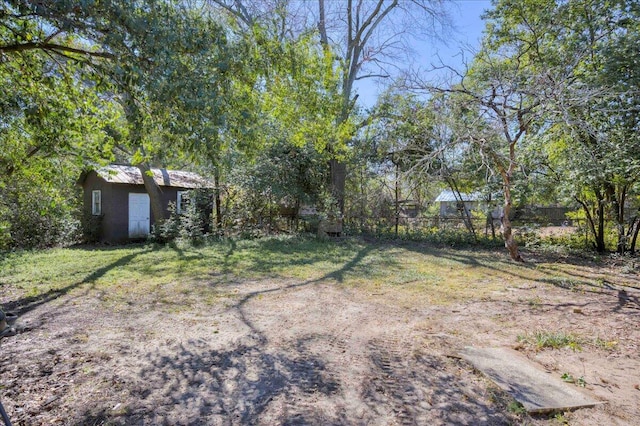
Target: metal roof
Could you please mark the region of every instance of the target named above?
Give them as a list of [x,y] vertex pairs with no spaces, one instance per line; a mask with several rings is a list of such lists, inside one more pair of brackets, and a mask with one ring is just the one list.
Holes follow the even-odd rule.
[[478,192],[468,193],[459,193],[459,195],[450,190],[443,190],[437,197],[434,201],[437,202],[456,202],[460,200],[465,202],[478,201],[482,199],[482,195]]
[[[211,183],[196,173],[163,169],[151,168],[155,182],[160,186],[186,188],[190,189],[205,187],[211,187]],[[140,170],[137,166],[114,165],[109,165],[96,170],[97,174],[108,182],[126,184],[143,185],[142,175]]]

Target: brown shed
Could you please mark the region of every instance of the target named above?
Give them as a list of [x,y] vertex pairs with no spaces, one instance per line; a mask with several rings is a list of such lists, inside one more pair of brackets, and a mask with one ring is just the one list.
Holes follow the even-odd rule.
[[[86,217],[90,218],[96,233],[95,239],[105,242],[122,242],[146,237],[155,221],[151,213],[149,197],[144,186],[140,170],[136,166],[116,165],[111,165],[83,173],[77,183],[83,187],[84,207]],[[185,191],[209,186],[207,181],[195,173],[162,169],[152,169],[156,183],[161,187],[163,205],[167,211],[170,202],[174,202],[179,210],[182,206],[182,199]]]

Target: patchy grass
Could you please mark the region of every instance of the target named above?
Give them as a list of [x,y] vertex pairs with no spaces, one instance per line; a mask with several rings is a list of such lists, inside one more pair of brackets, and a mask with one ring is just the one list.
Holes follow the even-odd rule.
[[575,351],[581,351],[583,347],[594,348],[610,352],[615,351],[618,347],[619,341],[604,339],[600,337],[590,338],[581,337],[573,333],[567,333],[563,331],[557,331],[539,330],[532,333],[521,334],[517,336],[517,341],[521,346],[526,345],[536,350],[569,348]]
[[602,287],[599,277],[576,277],[575,268],[568,266],[561,270],[551,263],[517,264],[510,262],[503,251],[438,249],[416,244],[368,244],[356,239],[337,242],[298,237],[275,237],[255,240],[227,240],[200,247],[137,245],[118,247],[82,247],[30,252],[9,253],[0,258],[0,285],[10,298],[28,304],[44,298],[53,299],[71,292],[81,292],[93,295],[106,304],[153,302],[168,306],[178,303],[187,306],[197,303],[212,303],[225,293],[225,286],[230,283],[273,278],[307,283],[330,282],[361,288],[373,294],[392,292],[409,303],[447,304],[473,299],[492,299],[509,287],[527,286],[539,282],[566,288],[569,281],[572,289]]
[[[368,243],[355,239],[328,241],[296,237],[236,241],[230,240],[197,247],[138,245],[119,247],[86,247],[0,254],[0,302],[20,315],[24,330],[6,344],[6,360],[0,367],[4,381],[11,384],[4,395],[10,413],[20,424],[51,424],[65,417],[75,424],[187,423],[193,419],[212,419],[209,423],[224,422],[225,414],[240,414],[246,423],[274,424],[300,407],[327,406],[348,414],[333,423],[375,422],[394,423],[413,411],[395,411],[422,399],[415,412],[437,422],[470,423],[479,418],[527,425],[530,419],[513,400],[491,390],[471,369],[447,357],[466,345],[511,345],[522,330],[541,330],[521,337],[520,346],[536,348],[584,347],[585,351],[541,351],[535,355],[541,364],[578,386],[593,384],[597,394],[630,408],[623,419],[636,419],[637,384],[634,376],[619,375],[620,369],[637,370],[638,332],[627,324],[637,324],[637,292],[630,287],[628,293],[615,287],[626,284],[640,289],[636,276],[617,275],[611,261],[596,262],[579,257],[550,258],[543,254],[527,253],[528,264],[510,262],[503,250],[436,248],[416,243]],[[570,413],[576,423],[599,416],[614,418],[610,411]],[[342,389],[356,389],[362,385],[361,399],[352,403]],[[292,417],[314,423],[316,417]],[[581,362],[583,372],[573,369]]]
[[615,340],[603,339],[599,337],[596,337],[593,342],[593,346],[599,349],[609,351],[614,351],[618,346],[618,341]]
[[538,350],[549,348],[550,349],[554,349],[569,348],[576,351],[581,350],[581,344],[583,340],[573,334],[560,331],[561,332],[555,332],[544,330],[537,330],[535,332],[517,336],[517,341],[520,343],[530,345],[534,347]]

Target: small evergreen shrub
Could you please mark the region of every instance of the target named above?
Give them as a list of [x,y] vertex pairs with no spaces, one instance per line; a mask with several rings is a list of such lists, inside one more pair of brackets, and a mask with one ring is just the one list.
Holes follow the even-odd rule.
[[169,211],[172,212],[169,218],[164,221],[158,226],[154,226],[149,238],[154,242],[164,244],[172,242],[178,242],[193,245],[198,245],[203,243],[206,237],[205,230],[205,220],[203,216],[201,207],[192,199],[186,204],[186,208],[181,213],[177,213],[175,203],[169,203]]

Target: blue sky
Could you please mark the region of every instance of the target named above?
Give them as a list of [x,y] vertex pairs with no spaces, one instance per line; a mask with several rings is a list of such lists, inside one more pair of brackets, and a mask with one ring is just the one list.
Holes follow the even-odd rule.
[[[468,51],[469,48],[476,49],[479,45],[484,27],[484,23],[481,18],[482,12],[491,7],[491,0],[455,0],[450,8],[451,19],[456,27],[444,42],[433,40],[415,40],[414,48],[417,54],[416,63],[419,67],[427,69],[441,61],[450,66],[461,69],[462,65],[462,58],[461,51],[466,51],[465,55],[467,60],[471,60],[471,55]],[[379,93],[384,90],[384,85],[390,83],[385,81],[381,84],[372,80],[363,80],[356,86],[359,96],[359,103],[365,107],[373,106]]]

